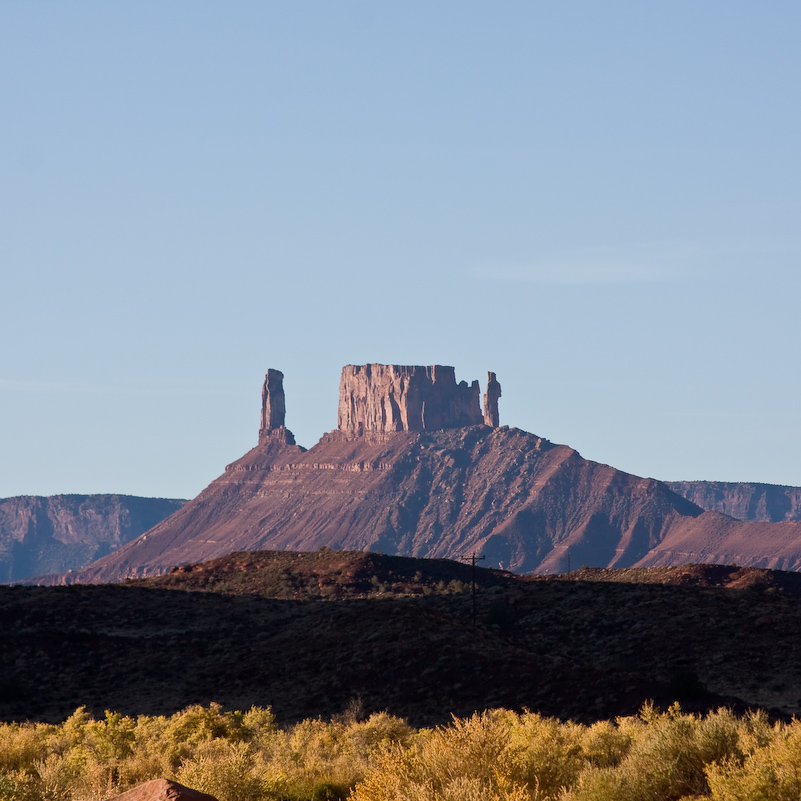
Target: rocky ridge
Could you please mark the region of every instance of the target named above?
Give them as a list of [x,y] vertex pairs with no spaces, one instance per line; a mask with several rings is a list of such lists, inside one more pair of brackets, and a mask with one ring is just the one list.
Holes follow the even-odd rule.
[[715,511],[740,520],[766,522],[801,521],[801,487],[796,487],[755,483],[700,481],[665,482],[670,489],[706,510]]
[[183,500],[139,497],[113,494],[88,495],[22,496],[0,499],[0,582],[12,582],[47,573],[59,573],[81,568],[100,557],[111,552],[150,529],[182,506]]

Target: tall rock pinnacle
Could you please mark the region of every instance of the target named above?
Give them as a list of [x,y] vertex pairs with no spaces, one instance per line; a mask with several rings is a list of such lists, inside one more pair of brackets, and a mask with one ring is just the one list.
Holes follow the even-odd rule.
[[263,444],[269,441],[277,441],[292,445],[295,444],[294,436],[285,426],[285,397],[283,387],[283,373],[274,369],[268,369],[263,386],[262,397],[261,425],[259,433],[259,443]]
[[484,423],[489,426],[495,428],[499,427],[499,420],[498,401],[501,396],[501,384],[497,381],[495,372],[488,372],[488,380],[486,393],[484,395]]

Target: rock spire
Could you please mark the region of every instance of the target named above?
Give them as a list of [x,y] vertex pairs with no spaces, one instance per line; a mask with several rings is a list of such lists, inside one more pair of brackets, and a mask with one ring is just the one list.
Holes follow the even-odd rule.
[[501,384],[497,381],[495,372],[488,372],[488,376],[487,389],[484,395],[484,423],[489,426],[495,428],[499,427],[499,418],[498,401],[501,396]]
[[259,434],[259,443],[261,444],[271,441],[276,441],[291,445],[295,444],[294,436],[285,426],[285,398],[283,386],[283,373],[274,369],[268,369],[265,379],[262,392],[262,400],[261,423]]
[[[433,431],[485,424],[494,428],[499,426],[498,403],[502,390],[494,372],[489,372],[483,414],[481,409],[479,382],[456,381],[454,366],[437,366],[366,364],[345,366],[342,370],[339,392],[338,430],[349,438],[406,431]],[[294,435],[285,427],[285,398],[283,386],[283,373],[274,369],[268,369],[262,391],[261,424],[259,434],[259,444],[281,443],[295,445]]]

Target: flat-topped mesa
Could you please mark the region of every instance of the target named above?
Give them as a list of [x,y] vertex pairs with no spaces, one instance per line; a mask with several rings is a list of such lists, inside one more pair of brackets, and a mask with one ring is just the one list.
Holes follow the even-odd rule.
[[[478,380],[469,385],[464,381],[457,383],[454,368],[450,366],[417,366],[368,364],[359,366],[349,365],[343,367],[340,384],[338,418],[338,429],[349,437],[356,437],[371,433],[390,433],[402,431],[437,430],[483,424],[484,420],[480,406],[480,392]],[[494,415],[497,421],[497,402]]]
[[285,397],[283,387],[283,373],[274,369],[268,369],[263,386],[262,397],[261,425],[259,432],[259,445],[275,441],[291,445],[295,444],[294,436],[285,426]]

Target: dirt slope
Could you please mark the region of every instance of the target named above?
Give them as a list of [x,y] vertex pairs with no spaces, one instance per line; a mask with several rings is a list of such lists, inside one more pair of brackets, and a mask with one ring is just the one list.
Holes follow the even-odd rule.
[[163,573],[176,565],[206,560],[239,550],[315,550],[322,546],[352,550],[370,550],[430,558],[455,558],[474,552],[484,555],[488,564],[520,572],[557,573],[580,565],[614,567],[710,562],[801,569],[801,522],[745,522],[703,510],[654,479],[643,479],[582,458],[577,452],[515,428],[476,426],[441,431],[405,432],[349,439],[337,431],[326,435],[311,450],[273,441],[258,446],[232,465],[199,496],[139,538],[81,571],[55,581],[105,582]]
[[486,556],[489,564],[519,571],[559,572],[571,564],[618,566],[635,564],[660,542],[676,520],[701,516],[703,511],[653,479],[643,479],[584,459],[575,451],[514,428],[474,426],[444,431],[399,433],[372,438],[348,439],[336,432],[327,435],[311,450],[273,442],[254,448],[184,508],[138,539],[77,574],[81,581],[116,581],[126,577],[161,573],[176,565],[213,558],[235,550],[266,549],[315,550],[322,546],[451,559],[477,550]]

